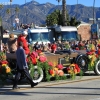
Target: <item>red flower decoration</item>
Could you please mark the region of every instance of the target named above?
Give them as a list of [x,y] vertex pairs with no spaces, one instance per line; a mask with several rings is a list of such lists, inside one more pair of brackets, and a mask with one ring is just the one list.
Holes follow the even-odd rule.
[[38,54],[42,52],[42,51],[38,49],[36,52],[38,53]]
[[8,62],[6,61],[2,61],[0,62],[1,66],[3,64],[8,64]]
[[53,70],[49,70],[50,75],[54,74],[54,71]]
[[96,54],[96,58],[100,57],[98,56],[100,55]]
[[48,65],[52,67],[53,67],[53,63],[52,62],[48,62]]
[[47,60],[48,59],[44,56],[40,56],[39,59],[41,62],[46,62]]
[[88,55],[92,55],[94,53],[92,52],[87,52],[86,54]]
[[63,66],[64,65],[61,64],[57,65],[57,68],[60,70],[64,69],[63,68]]
[[36,52],[32,52],[31,55],[33,55],[36,59],[38,57],[38,53]]
[[100,54],[100,50],[99,48],[97,52],[98,54],[99,56]]
[[77,47],[74,49],[79,50],[79,48]]
[[100,44],[98,44],[98,47],[100,47]]
[[68,70],[66,71],[70,70],[70,67],[65,68]]
[[78,65],[76,63],[75,65],[75,69],[76,69],[78,73],[80,73],[80,69]]

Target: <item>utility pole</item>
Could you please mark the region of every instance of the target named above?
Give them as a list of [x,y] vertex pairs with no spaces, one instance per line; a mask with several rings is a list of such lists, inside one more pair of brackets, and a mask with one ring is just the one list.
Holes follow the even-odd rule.
[[95,0],[94,0],[93,5],[93,25],[95,22],[95,13],[94,8],[95,10]]
[[76,20],[78,17],[78,0],[77,1],[76,12]]
[[3,33],[2,20],[2,19],[0,15],[0,52],[2,49],[2,43]]
[[27,23],[27,13],[26,4],[26,0],[25,1],[25,8],[26,20],[26,25]]
[[[11,10],[11,27],[12,27],[13,23],[12,18],[12,0],[10,0],[10,4]],[[12,28],[11,28],[11,29],[12,29]]]

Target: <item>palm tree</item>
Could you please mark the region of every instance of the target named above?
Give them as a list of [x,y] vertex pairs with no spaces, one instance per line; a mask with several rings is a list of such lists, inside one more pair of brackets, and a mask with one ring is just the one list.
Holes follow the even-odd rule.
[[58,6],[61,0],[55,0],[58,1]]
[[16,7],[15,10],[16,15],[18,15],[19,9],[20,8]]
[[[0,10],[2,10],[3,6],[3,4],[0,4]],[[1,18],[1,14],[0,12],[0,16]]]
[[8,18],[11,12],[11,10],[10,9],[6,9],[6,14],[8,14]]
[[63,26],[66,26],[67,25],[66,14],[66,0],[62,0],[62,5],[63,9],[62,10],[62,16],[63,14],[62,18],[63,16]]
[[[63,26],[66,26],[67,25],[66,14],[66,0],[62,0],[62,15],[63,22]],[[61,0],[55,0],[58,1],[58,6],[59,4],[59,3]]]
[[3,4],[0,4],[0,11],[3,7]]

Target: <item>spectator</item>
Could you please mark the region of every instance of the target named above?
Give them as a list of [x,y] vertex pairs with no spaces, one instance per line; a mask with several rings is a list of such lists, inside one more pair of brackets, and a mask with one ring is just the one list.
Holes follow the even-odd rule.
[[30,52],[28,45],[28,43],[26,39],[26,38],[28,34],[26,30],[24,31],[23,32],[21,35],[20,34],[17,40],[18,43],[21,42],[23,43],[23,47],[25,51],[25,53],[27,56]]
[[55,52],[57,48],[57,46],[55,42],[53,42],[51,46],[51,53],[55,53]]
[[11,53],[15,53],[17,49],[17,42],[16,38],[15,38],[13,33],[11,33],[10,35],[9,33],[9,38],[7,44],[8,42],[8,51]]
[[16,30],[18,30],[20,25],[19,24],[19,19],[16,15],[15,22]]

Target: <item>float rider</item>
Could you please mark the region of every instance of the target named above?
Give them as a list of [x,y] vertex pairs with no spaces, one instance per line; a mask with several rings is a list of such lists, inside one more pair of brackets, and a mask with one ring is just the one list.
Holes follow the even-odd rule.
[[26,39],[26,38],[28,34],[29,33],[25,30],[21,33],[23,34],[20,34],[17,40],[18,43],[21,42],[23,43],[23,48],[25,51],[26,56],[27,55],[31,52],[30,51],[27,40]]

